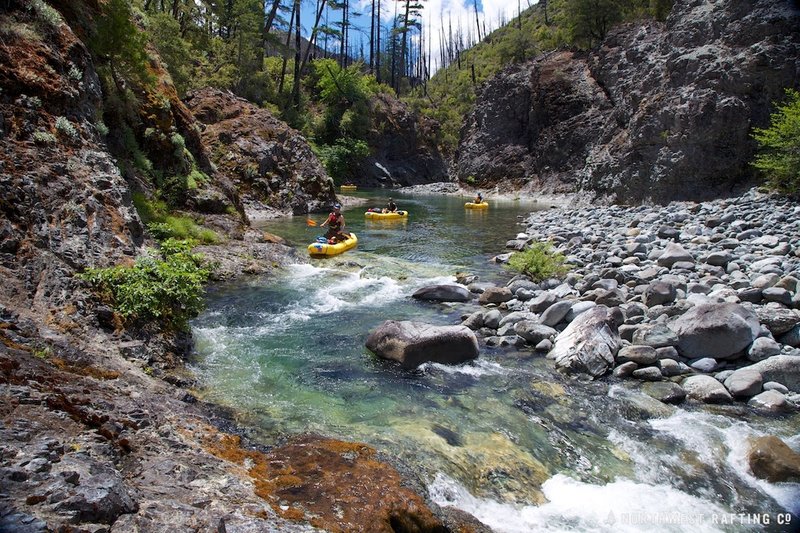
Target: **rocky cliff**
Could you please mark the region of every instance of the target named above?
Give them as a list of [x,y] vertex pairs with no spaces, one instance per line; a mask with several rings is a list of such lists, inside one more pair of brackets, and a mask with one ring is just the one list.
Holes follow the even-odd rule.
[[241,196],[250,218],[261,218],[270,214],[303,213],[322,210],[335,200],[333,182],[301,134],[273,116],[270,112],[232,94],[215,89],[207,88],[189,94],[186,99],[187,104],[201,124],[202,140],[210,149],[212,159],[218,171],[234,183]]
[[436,121],[412,112],[406,104],[389,95],[381,93],[371,99],[369,104],[372,126],[366,139],[372,153],[360,164],[358,184],[373,187],[388,187],[407,186],[447,180],[447,167],[437,147],[437,137],[439,126]]
[[[75,274],[86,268],[132,263],[152,243],[132,202],[132,191],[155,188],[141,171],[111,153],[126,150],[122,122],[105,125],[99,120],[109,112],[107,88],[85,43],[101,5],[92,1],[55,2],[6,0],[0,7],[0,336],[0,531],[312,531],[316,528],[390,531],[397,523],[419,531],[442,531],[442,525],[416,493],[402,486],[398,472],[374,459],[374,450],[362,445],[310,437],[266,452],[235,434],[230,415],[199,401],[184,388],[194,382],[183,366],[188,344],[187,335],[165,332],[157,322],[128,328],[108,307],[101,305]],[[179,102],[156,57],[148,65],[158,83],[147,88],[123,84],[141,105],[125,110],[124,120],[161,177],[195,164],[208,178],[174,199],[182,208],[217,213],[217,229],[232,229],[218,252],[230,257],[239,249],[248,262],[272,264],[288,255],[279,245],[248,242],[240,223],[238,194],[212,166],[191,112]],[[317,485],[319,471],[326,472],[326,487]]]
[[800,9],[796,3],[779,0],[677,0],[665,24],[650,22],[623,25],[610,33],[600,48],[584,54],[568,51],[551,52],[525,64],[512,66],[485,84],[464,127],[453,170],[459,180],[469,181],[470,176],[483,186],[504,182],[535,192],[584,192],[618,202],[705,198],[728,193],[755,180],[749,163],[757,146],[750,136],[751,128],[767,126],[772,102],[781,99],[785,88],[800,86]]

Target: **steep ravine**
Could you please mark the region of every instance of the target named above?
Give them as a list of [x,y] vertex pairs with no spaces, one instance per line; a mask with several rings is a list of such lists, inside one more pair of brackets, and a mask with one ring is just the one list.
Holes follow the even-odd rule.
[[[114,154],[122,138],[111,122],[108,136],[102,130],[105,95],[92,57],[83,40],[90,32],[100,4],[90,0],[53,4],[61,13],[43,12],[44,3],[6,2],[0,13],[0,275],[0,509],[1,531],[126,531],[185,530],[308,531],[314,528],[390,530],[397,523],[419,531],[443,530],[442,523],[391,467],[377,460],[372,448],[312,436],[268,450],[258,448],[234,422],[235,415],[197,401],[190,389],[195,380],[183,367],[191,340],[187,335],[167,332],[154,322],[129,328],[74,275],[86,268],[131,263],[153,245],[132,202],[133,191],[153,192],[144,175]],[[239,192],[209,162],[214,148],[203,143],[190,110],[177,100],[165,71],[153,56],[151,66],[159,82],[139,95],[137,136],[155,168],[173,171],[193,160],[210,178],[182,198],[184,213],[216,229],[223,243],[203,250],[209,258],[224,257],[223,277],[247,272],[265,272],[294,259],[287,247],[248,229],[240,213]],[[304,508],[289,501],[288,493],[329,507]],[[185,152],[158,143],[177,134],[185,141]],[[310,189],[308,202],[330,200],[331,190]],[[317,472],[326,472],[327,486],[318,485]],[[388,499],[375,489],[374,483],[392,494]],[[353,513],[339,514],[346,501]],[[318,456],[308,461],[309,450]]]

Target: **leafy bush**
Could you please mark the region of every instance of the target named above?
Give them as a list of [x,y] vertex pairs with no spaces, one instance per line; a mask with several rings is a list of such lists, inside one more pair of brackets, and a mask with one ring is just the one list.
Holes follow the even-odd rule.
[[786,89],[787,98],[785,103],[777,106],[778,111],[771,115],[771,124],[767,129],[755,128],[753,136],[759,144],[759,152],[753,164],[756,168],[766,175],[767,185],[771,188],[786,194],[795,195],[800,194],[800,92],[792,89]]
[[318,155],[329,174],[333,177],[335,181],[340,183],[345,181],[354,177],[354,170],[361,160],[368,156],[370,152],[369,147],[364,141],[347,138],[337,140],[335,144],[331,145],[322,145],[317,148]]
[[186,329],[188,320],[198,314],[203,308],[203,287],[210,274],[201,255],[191,253],[192,242],[170,239],[163,242],[158,255],[146,255],[138,259],[133,267],[120,266],[87,270],[79,276],[96,287],[100,293],[126,321],[137,320],[162,320],[168,327],[181,330]]
[[189,217],[170,214],[169,208],[165,202],[157,199],[149,200],[143,193],[133,193],[133,202],[141,219],[147,226],[154,239],[161,241],[165,241],[169,239],[191,239],[208,244],[214,244],[220,242],[220,238],[213,230],[203,227]]
[[514,253],[510,258],[506,268],[525,274],[535,281],[540,281],[551,278],[564,276],[570,268],[564,264],[565,258],[563,255],[554,251],[552,243],[548,242],[538,242],[533,244],[525,251]]

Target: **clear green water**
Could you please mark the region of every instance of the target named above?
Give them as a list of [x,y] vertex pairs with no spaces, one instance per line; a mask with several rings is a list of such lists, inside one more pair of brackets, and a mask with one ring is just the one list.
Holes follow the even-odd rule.
[[[393,195],[400,208],[411,211],[408,221],[368,221],[363,216],[366,207],[385,204],[385,193],[357,193],[372,200],[369,204],[344,210],[349,229],[359,236],[358,248],[336,257],[291,267],[275,276],[216,287],[209,294],[207,311],[194,322],[198,371],[207,386],[207,399],[236,408],[243,422],[260,430],[259,438],[269,443],[281,435],[310,432],[367,442],[423,481],[433,501],[466,509],[499,531],[559,530],[634,531],[655,529],[676,531],[751,530],[754,524],[720,524],[728,512],[769,513],[775,530],[778,513],[797,509],[800,492],[794,484],[770,485],[750,477],[744,460],[747,437],[767,433],[782,435],[794,445],[800,444],[798,418],[764,419],[730,409],[717,412],[669,408],[639,393],[634,383],[582,383],[554,373],[549,362],[531,352],[484,348],[478,361],[457,367],[427,365],[411,373],[374,357],[363,346],[369,331],[386,319],[410,319],[450,325],[476,306],[418,303],[409,297],[418,287],[452,280],[456,270],[479,274],[482,280],[503,282],[511,276],[489,260],[520,230],[517,217],[541,206],[531,203],[493,201],[490,211],[465,211],[462,197]],[[306,225],[304,216],[269,222],[263,229],[288,238],[301,252],[320,231]],[[680,516],[651,516],[659,512],[681,512]]]

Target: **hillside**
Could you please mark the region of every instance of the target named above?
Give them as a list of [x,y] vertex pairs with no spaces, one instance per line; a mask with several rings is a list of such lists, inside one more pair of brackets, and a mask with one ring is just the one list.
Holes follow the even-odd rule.
[[457,179],[486,187],[504,183],[532,192],[584,192],[587,196],[620,202],[660,201],[709,198],[754,183],[755,174],[750,166],[756,147],[751,128],[767,126],[774,101],[782,99],[786,88],[797,88],[800,75],[800,9],[791,3],[763,0],[754,3],[729,0],[708,5],[690,1],[677,1],[665,23],[653,22],[628,23],[611,31],[600,47],[585,53],[565,50],[542,55],[531,61],[508,68],[482,86],[474,108],[463,129],[453,168]]

